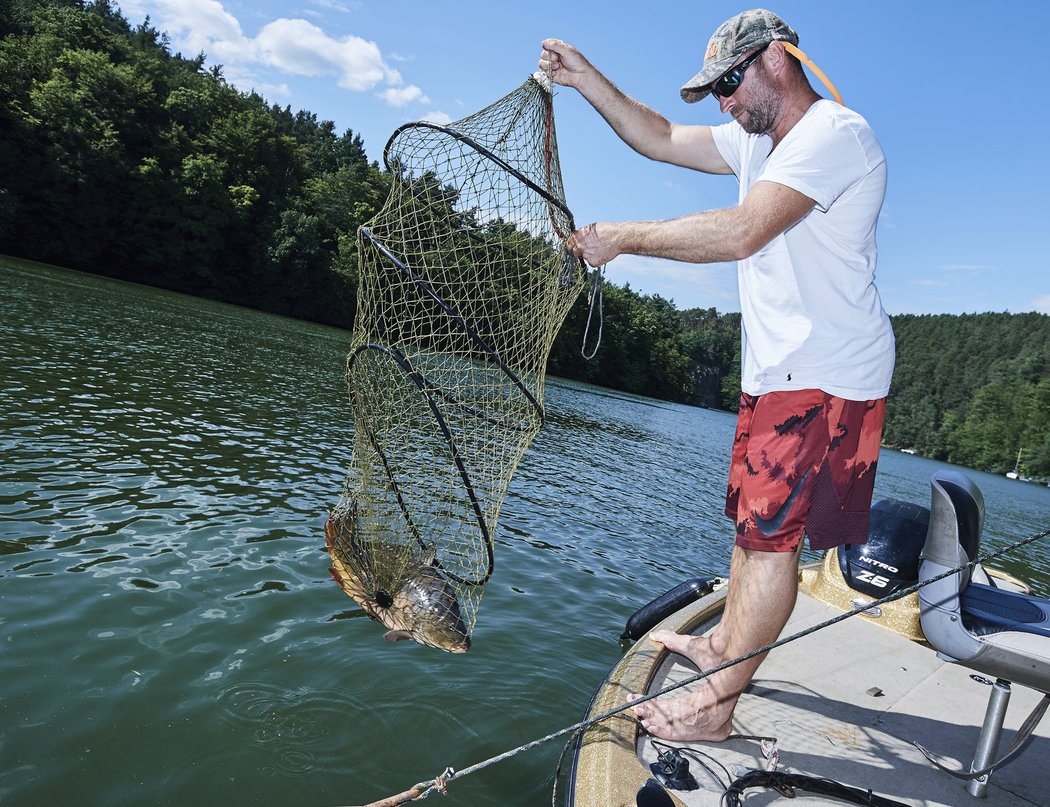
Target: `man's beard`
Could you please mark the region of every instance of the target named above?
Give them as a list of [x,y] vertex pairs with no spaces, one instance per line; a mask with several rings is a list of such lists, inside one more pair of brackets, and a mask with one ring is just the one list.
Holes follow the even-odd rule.
[[743,129],[750,134],[765,134],[772,130],[781,110],[781,98],[762,82],[753,88],[754,99],[742,108],[741,116],[737,116],[736,119]]

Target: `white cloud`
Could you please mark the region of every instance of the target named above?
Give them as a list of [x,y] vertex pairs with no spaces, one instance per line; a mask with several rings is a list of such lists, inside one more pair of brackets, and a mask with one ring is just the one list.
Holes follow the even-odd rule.
[[414,85],[406,87],[393,87],[385,90],[379,94],[389,105],[396,107],[401,107],[413,102],[425,103],[429,103],[430,99],[425,96],[420,88]]
[[[295,75],[314,76],[334,76],[339,86],[358,93],[386,85],[380,96],[390,104],[399,107],[414,102],[429,103],[422,90],[414,86],[404,87],[402,75],[386,62],[377,43],[356,36],[332,37],[315,24],[304,19],[279,18],[264,25],[254,38],[245,34],[237,18],[227,11],[219,0],[126,0],[122,5],[124,13],[135,16],[150,14],[154,25],[167,32],[176,48],[186,55],[206,54],[210,62],[222,64],[228,80],[238,85],[249,84],[260,86],[261,82],[253,73],[253,68],[264,67]],[[333,0],[314,0],[319,5],[347,12],[353,6]]]
[[909,281],[911,285],[931,287],[942,287],[948,285],[943,281],[927,278],[917,278]]
[[254,89],[261,94],[267,97],[277,97],[288,98],[292,96],[292,92],[289,86],[285,83],[276,84],[268,83],[254,84]]
[[421,116],[421,120],[423,120],[440,125],[446,125],[454,121],[454,119],[446,113],[439,111],[430,111]]
[[289,73],[311,76],[336,75],[340,86],[356,91],[365,91],[373,88],[383,81],[396,85],[401,83],[401,74],[385,65],[377,44],[354,36],[337,39],[331,38],[321,29],[306,20],[280,19],[265,25],[253,42],[258,61]]
[[1039,313],[1050,314],[1050,294],[1045,295],[1040,295],[1033,299],[1032,304],[1033,310]]
[[237,19],[227,12],[218,0],[159,0],[155,4],[158,10],[155,21],[158,27],[167,32],[185,55],[195,55],[203,50],[213,61],[223,62],[229,59],[250,58],[251,42],[244,34]]

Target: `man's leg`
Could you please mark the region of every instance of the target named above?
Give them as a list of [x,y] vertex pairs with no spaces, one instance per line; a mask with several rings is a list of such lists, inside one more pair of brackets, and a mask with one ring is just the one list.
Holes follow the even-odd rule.
[[[762,552],[736,546],[732,559],[726,605],[721,622],[708,638],[684,636],[667,631],[655,631],[650,638],[664,644],[668,650],[684,655],[704,670],[749,653],[777,639],[789,618],[796,602],[799,552]],[[764,654],[728,668],[705,679],[696,691],[679,697],[650,701],[637,705],[634,710],[644,728],[654,736],[675,741],[723,741],[732,731],[732,716],[738,699],[765,658]]]
[[[827,395],[819,390],[770,393],[756,398],[742,393],[733,448],[725,512],[736,523],[736,544],[731,562],[726,606],[720,623],[708,637],[680,636],[667,631],[656,631],[650,636],[672,651],[689,657],[702,671],[747,654],[778,638],[794,607],[797,591],[799,549],[819,466],[827,453],[830,436],[827,427]],[[722,740],[732,732],[732,715],[737,701],[765,657],[759,656],[709,676],[692,694],[641,704],[634,708],[644,727],[658,737],[676,740]]]

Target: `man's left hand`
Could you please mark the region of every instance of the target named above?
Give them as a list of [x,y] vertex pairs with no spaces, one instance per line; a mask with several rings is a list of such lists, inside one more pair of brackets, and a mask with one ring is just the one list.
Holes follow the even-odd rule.
[[617,245],[618,225],[610,222],[596,222],[587,225],[573,233],[566,242],[567,249],[574,255],[581,258],[591,267],[598,267],[603,266],[621,253]]

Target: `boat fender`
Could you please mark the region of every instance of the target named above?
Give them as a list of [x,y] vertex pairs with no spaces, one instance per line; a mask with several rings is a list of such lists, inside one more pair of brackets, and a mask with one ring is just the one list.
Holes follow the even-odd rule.
[[620,638],[620,642],[637,641],[656,625],[672,614],[694,601],[710,593],[720,578],[697,578],[686,580],[638,609],[627,621],[624,631]]

